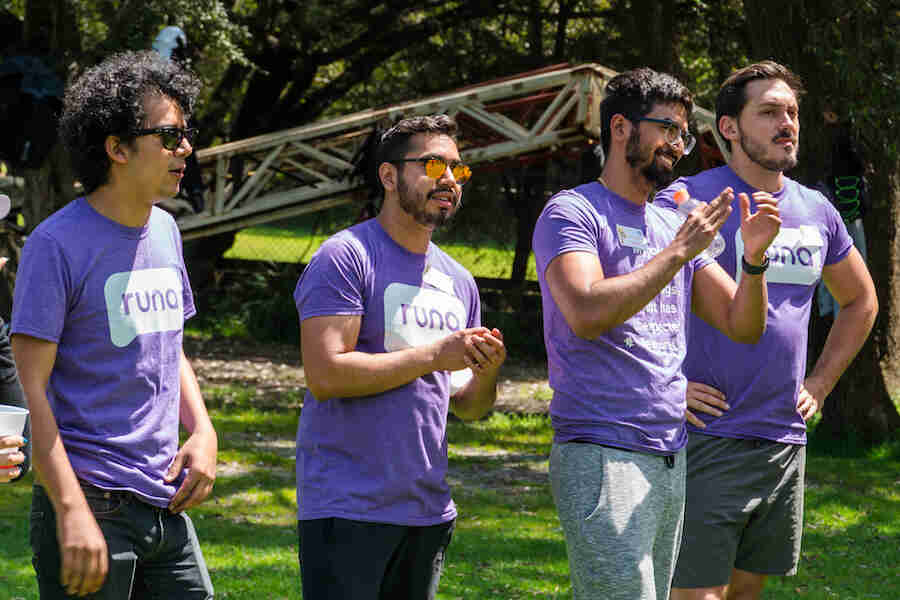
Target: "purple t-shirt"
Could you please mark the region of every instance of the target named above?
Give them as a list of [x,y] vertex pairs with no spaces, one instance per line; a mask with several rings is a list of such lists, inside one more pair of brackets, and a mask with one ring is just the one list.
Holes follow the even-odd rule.
[[180,363],[184,320],[196,313],[183,259],[180,234],[170,214],[154,207],[146,226],[137,229],[123,226],[97,213],[84,198],[76,199],[43,221],[27,239],[16,278],[11,331],[56,343],[57,353],[46,393],[71,464],[78,477],[103,489],[132,491],[155,506],[166,507],[181,481],[166,483],[162,480],[178,449],[180,394]]
[[[806,425],[795,408],[806,367],[808,329],[811,301],[824,266],[844,260],[853,245],[839,213],[822,194],[784,177],[784,188],[776,194],[782,223],[779,233],[767,252],[770,262],[766,275],[768,291],[767,329],[756,345],[735,343],[696,316],[692,316],[685,373],[689,380],[707,384],[723,392],[731,408],[720,417],[696,413],[708,426],[701,430],[689,425],[690,430],[728,438],[759,438],[800,445],[806,442]],[[675,207],[671,197],[675,190],[686,187],[692,197],[709,202],[729,185],[736,194],[756,192],[726,165],[678,180],[658,194],[655,202],[663,206]],[[727,273],[740,282],[743,242],[740,232],[739,200],[735,196],[733,212],[720,230],[727,246],[717,260]],[[751,197],[751,211],[756,209]]]
[[[428,526],[452,520],[457,515],[446,479],[448,465],[446,427],[450,393],[450,373],[438,370],[395,389],[368,396],[319,402],[307,391],[299,422],[297,436],[297,498],[299,519],[337,518],[415,526]],[[460,329],[480,325],[480,304],[475,280],[466,270],[432,243],[425,254],[415,254],[398,245],[374,218],[340,232],[326,241],[313,257],[298,281],[294,296],[300,320],[318,316],[357,315],[362,317],[356,350],[367,353],[385,353],[430,343]]]
[[556,194],[546,205],[536,225],[533,242],[543,306],[544,336],[549,366],[549,381],[554,392],[549,409],[557,443],[578,440],[627,449],[660,454],[674,454],[686,444],[685,417],[685,379],[680,368],[686,352],[686,327],[694,272],[709,263],[702,255],[687,263],[651,302],[620,325],[589,341],[575,336],[550,293],[545,277],[546,268],[556,256],[575,251],[597,254],[607,279],[635,271],[670,244],[682,222],[676,213],[647,204],[639,207],[595,182]]

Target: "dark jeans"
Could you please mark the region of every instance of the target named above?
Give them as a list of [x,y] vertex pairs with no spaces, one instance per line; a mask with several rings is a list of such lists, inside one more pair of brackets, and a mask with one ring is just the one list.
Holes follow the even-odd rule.
[[299,552],[303,595],[304,599],[319,600],[433,600],[436,595],[446,548],[450,543],[455,521],[432,526],[416,527],[364,522],[333,518],[298,521],[300,544]]
[[[173,514],[166,509],[148,505],[129,492],[109,492],[83,483],[82,487],[89,505],[107,542],[109,553],[109,573],[99,592],[85,597],[95,600],[158,600],[187,599],[208,600],[213,598],[213,589],[192,522],[185,513]],[[30,531],[34,567],[42,600],[71,598],[60,584],[61,558],[57,539],[55,513],[51,502],[42,486],[34,485],[33,492]]]

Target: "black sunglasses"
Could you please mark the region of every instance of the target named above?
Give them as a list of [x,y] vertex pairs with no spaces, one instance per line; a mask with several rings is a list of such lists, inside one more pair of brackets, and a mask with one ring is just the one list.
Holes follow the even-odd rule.
[[133,132],[133,137],[138,137],[146,135],[158,135],[160,139],[162,146],[169,151],[176,151],[181,145],[183,140],[187,139],[188,143],[192,145],[198,132],[198,128],[183,128],[172,126],[164,126],[162,127],[144,129],[140,129]]

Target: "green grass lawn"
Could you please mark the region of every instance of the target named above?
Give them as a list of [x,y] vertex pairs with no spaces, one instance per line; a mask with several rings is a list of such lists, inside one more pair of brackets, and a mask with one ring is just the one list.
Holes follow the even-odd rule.
[[[329,236],[290,229],[263,226],[243,230],[237,233],[234,245],[223,256],[229,259],[260,260],[293,263],[307,263],[313,254]],[[438,238],[434,241],[445,251],[477,277],[494,278],[510,278],[514,254],[514,250],[510,242],[509,247],[493,242],[478,243],[443,241]],[[537,281],[535,258],[530,256],[526,278],[533,281]]]
[[[449,429],[451,480],[460,515],[438,596],[445,599],[569,598],[570,594],[565,548],[546,478],[551,435],[548,417],[495,414],[474,424],[451,422]],[[250,390],[219,386],[203,390],[220,437],[219,474],[213,497],[192,512],[219,599],[300,599],[295,518],[293,447],[299,397],[289,393],[275,406],[259,406]],[[807,468],[808,488],[803,556],[798,577],[772,579],[763,597],[770,599],[900,599],[900,447],[896,443],[850,457],[829,456],[815,450],[810,453]],[[29,478],[26,484],[0,487],[0,599],[37,599],[28,544]]]

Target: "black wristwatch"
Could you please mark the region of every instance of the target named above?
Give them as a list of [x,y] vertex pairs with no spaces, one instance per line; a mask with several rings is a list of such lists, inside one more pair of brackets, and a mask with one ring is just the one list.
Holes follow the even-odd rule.
[[745,273],[752,275],[757,275],[761,274],[765,272],[769,266],[769,257],[765,254],[762,264],[757,266],[753,265],[747,262],[743,255],[741,258],[742,262],[742,268]]

